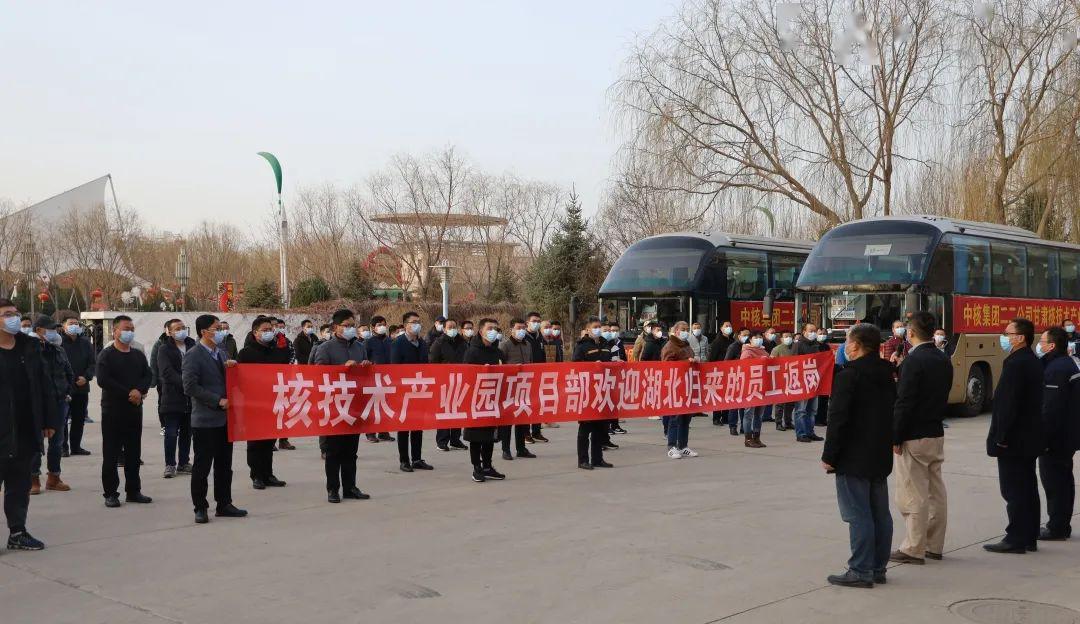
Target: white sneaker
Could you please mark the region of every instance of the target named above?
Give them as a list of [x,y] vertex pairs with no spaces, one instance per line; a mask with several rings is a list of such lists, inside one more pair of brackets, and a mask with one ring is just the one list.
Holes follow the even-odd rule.
[[667,454],[669,458],[676,459],[680,459],[684,456],[682,452],[678,449],[674,447],[671,447]]
[[165,427],[161,427],[160,430],[159,434],[160,436],[164,436],[165,434]]
[[700,455],[694,451],[689,448],[686,448],[681,451],[681,455],[685,457],[697,457]]
[[658,416],[650,416],[652,417],[647,417],[647,420],[659,420],[662,418]]

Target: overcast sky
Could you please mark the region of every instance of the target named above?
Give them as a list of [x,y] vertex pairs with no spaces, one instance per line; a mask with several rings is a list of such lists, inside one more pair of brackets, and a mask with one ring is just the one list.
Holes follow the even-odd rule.
[[161,3],[151,2],[64,3],[0,1],[0,54],[4,89],[0,101],[0,196],[19,201],[40,200],[108,172],[113,175],[120,202],[135,207],[152,226],[177,231],[204,219],[242,223],[261,218],[274,196],[271,172],[255,151],[272,151],[283,161],[286,195],[298,186],[330,181],[346,184],[359,181],[398,152],[420,153],[453,143],[481,169],[575,185],[591,213],[607,180],[618,139],[612,124],[608,91],[635,36],[649,32],[676,9],[673,0],[417,1]]

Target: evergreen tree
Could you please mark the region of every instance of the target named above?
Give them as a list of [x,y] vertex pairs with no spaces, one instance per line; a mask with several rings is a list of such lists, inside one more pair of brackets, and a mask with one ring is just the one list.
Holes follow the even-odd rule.
[[489,285],[487,300],[494,303],[513,302],[517,300],[517,286],[515,277],[508,267],[504,266],[500,266],[497,270]]
[[257,309],[264,308],[276,308],[281,306],[281,300],[277,292],[275,284],[268,280],[264,279],[245,289],[242,302],[244,307]]
[[579,303],[579,324],[588,311],[596,308],[598,290],[609,268],[607,258],[594,236],[590,233],[577,196],[572,192],[564,215],[550,244],[540,253],[526,280],[526,293],[531,302],[550,318],[557,318],[568,324],[568,312],[571,295],[577,295]]
[[370,299],[374,290],[374,283],[368,271],[361,260],[354,260],[350,265],[342,283],[339,288],[342,298],[359,301]]
[[300,281],[293,291],[293,296],[292,300],[294,305],[302,307],[318,302],[330,300],[332,296],[330,288],[326,281],[320,275]]

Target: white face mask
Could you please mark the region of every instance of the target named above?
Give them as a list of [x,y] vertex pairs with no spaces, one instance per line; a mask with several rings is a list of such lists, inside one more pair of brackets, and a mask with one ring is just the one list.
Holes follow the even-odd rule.
[[468,338],[469,338],[473,337],[475,333],[473,329],[469,328],[467,328],[463,330],[463,335]]
[[662,339],[663,335],[663,331],[661,330],[656,330],[652,333],[656,339]]
[[827,338],[827,334],[823,333],[819,334],[818,334],[816,338],[818,342],[822,342],[821,343],[825,342]]
[[744,335],[739,337],[740,342],[745,344],[748,341],[749,337],[748,335]]
[[1067,333],[1071,333],[1075,332],[1076,328],[1076,326],[1072,324],[1069,324],[1064,326],[1064,328]]
[[550,328],[546,328],[542,330],[542,332],[543,336],[548,337],[551,335],[552,331]]
[[722,328],[722,332],[725,336],[729,336],[733,333],[733,328],[729,326],[727,326]]
[[681,340],[685,342],[689,337],[689,333],[684,330],[680,331],[678,335],[680,339]]
[[375,328],[375,333],[379,335],[385,335],[387,332],[387,326],[383,325],[377,325]]
[[793,338],[789,336],[783,338],[782,341],[784,345],[791,345],[793,342]]
[[751,345],[755,347],[761,347],[763,343],[763,339],[758,337],[756,337],[751,340]]
[[528,326],[528,331],[535,333],[539,330],[540,324],[539,322],[530,322]]
[[551,331],[551,335],[554,337],[557,337],[561,335],[561,331],[562,330],[553,328]]
[[765,335],[765,339],[769,341],[771,341],[775,340],[775,333],[768,333],[766,334]]
[[810,341],[816,341],[818,336],[817,332],[809,332],[804,336]]
[[906,328],[902,327],[896,327],[898,328],[894,328],[894,335],[898,337],[902,337],[904,336],[906,332]]
[[942,335],[937,335],[937,333],[934,337],[934,340],[935,344],[940,345],[944,344],[946,341],[946,336]]
[[700,328],[696,328],[692,330],[693,335],[696,337],[700,337],[702,333],[702,331]]

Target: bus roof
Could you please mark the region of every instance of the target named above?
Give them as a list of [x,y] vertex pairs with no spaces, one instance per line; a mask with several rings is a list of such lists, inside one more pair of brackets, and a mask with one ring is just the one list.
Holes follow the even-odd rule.
[[961,234],[1033,244],[1039,244],[1062,248],[1080,250],[1080,245],[1049,240],[1041,238],[1032,231],[1015,226],[965,220],[932,215],[896,215],[880,217],[871,217],[849,222],[837,226],[833,230],[841,229],[850,224],[874,221],[894,221],[926,224],[937,228],[940,232]]
[[741,248],[770,251],[788,251],[797,253],[808,254],[815,244],[811,241],[731,234],[723,232],[672,232],[648,237],[641,240],[648,240],[669,237],[688,237],[706,240],[715,247]]

